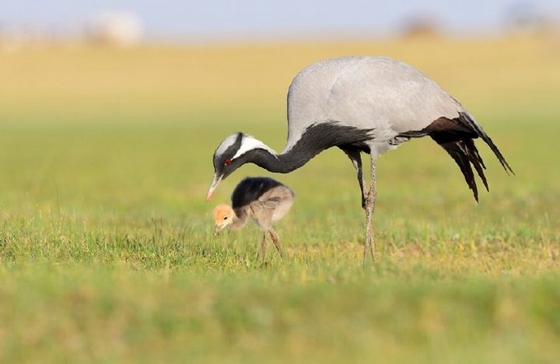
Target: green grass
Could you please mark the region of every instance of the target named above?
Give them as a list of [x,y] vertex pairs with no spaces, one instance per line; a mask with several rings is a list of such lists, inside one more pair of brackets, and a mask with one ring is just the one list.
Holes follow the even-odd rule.
[[[496,96],[497,88],[483,89],[477,99],[472,83],[453,93],[461,100],[462,89],[471,101],[467,105],[495,141],[517,174],[509,178],[486,146],[477,143],[488,168],[491,193],[480,192],[480,203],[476,204],[452,160],[430,140],[415,140],[379,158],[378,207],[373,221],[379,257],[375,264],[362,267],[363,215],[353,168],[342,152],[330,150],[288,175],[272,175],[296,190],[296,201],[289,215],[276,225],[288,256],[283,261],[272,248],[265,263],[257,257],[261,232],[253,225],[213,237],[211,211],[214,204],[227,202],[234,187],[246,175],[271,175],[255,166],[245,166],[222,183],[210,205],[203,200],[212,176],[211,154],[223,137],[238,129],[253,134],[280,151],[286,138],[282,107],[255,105],[239,96],[240,105],[220,104],[225,94],[197,108],[193,100],[182,102],[165,97],[174,93],[166,86],[148,82],[151,78],[130,81],[143,74],[141,63],[127,75],[92,63],[95,77],[114,74],[122,88],[113,95],[96,95],[93,83],[72,97],[73,78],[88,65],[87,61],[131,56],[119,51],[88,50],[78,64],[56,65],[62,79],[53,95],[44,94],[42,81],[29,82],[29,95],[15,86],[15,95],[9,95],[7,84],[0,87],[10,102],[0,102],[7,119],[0,121],[0,362],[271,362],[520,363],[555,362],[560,355],[560,169],[557,160],[560,110],[556,102],[557,92],[530,62],[521,68],[518,57],[507,66],[518,70],[517,74],[535,72],[535,78],[525,84],[526,75],[517,80],[518,92],[504,91],[505,102],[490,107],[488,98]],[[159,71],[186,77],[179,69],[182,50],[138,50],[133,55],[146,55],[152,68],[160,51],[161,64],[176,67]],[[446,65],[441,74],[453,74],[453,59],[436,58]],[[499,67],[472,64],[473,76]],[[14,56],[35,63],[36,50]],[[490,51],[487,45],[469,45],[465,52]],[[501,45],[507,54],[518,52],[511,44]],[[553,80],[559,67],[547,62]],[[89,82],[84,75],[74,85]],[[437,80],[453,84],[454,77]],[[274,54],[286,57],[280,46]],[[274,94],[259,95],[264,101]],[[207,97],[213,89],[200,91]]]

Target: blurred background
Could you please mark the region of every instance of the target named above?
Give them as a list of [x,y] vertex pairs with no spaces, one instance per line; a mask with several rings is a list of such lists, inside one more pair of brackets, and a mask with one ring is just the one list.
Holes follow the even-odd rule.
[[471,36],[495,36],[510,33],[547,32],[557,28],[560,17],[560,3],[556,0],[498,0],[490,2],[478,0],[468,2],[436,0],[420,1],[381,1],[349,0],[344,2],[329,0],[319,3],[309,0],[289,0],[281,2],[250,0],[231,1],[219,0],[178,2],[166,0],[157,2],[128,0],[114,1],[107,0],[76,2],[65,0],[42,1],[25,0],[16,2],[1,2],[0,7],[0,26],[4,47],[36,42],[91,41],[132,44],[144,41],[190,43],[233,41],[269,41],[275,39],[304,39],[325,40],[353,38],[375,39],[425,33],[462,37]]

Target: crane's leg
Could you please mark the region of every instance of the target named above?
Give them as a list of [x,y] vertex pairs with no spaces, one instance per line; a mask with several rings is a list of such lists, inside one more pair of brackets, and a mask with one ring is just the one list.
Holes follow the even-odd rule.
[[272,241],[277,249],[281,257],[284,258],[284,256],[282,248],[280,239],[278,235],[273,228],[270,228],[268,231],[271,237]]
[[372,226],[372,219],[375,207],[376,197],[377,193],[376,188],[376,157],[372,155],[371,164],[371,174],[370,187],[365,198],[366,227],[366,239],[364,249],[363,259],[365,264],[367,260],[368,252],[371,256],[372,260],[375,260],[375,249],[373,233]]
[[267,239],[267,235],[265,230],[261,244],[261,257],[264,261],[266,257],[267,248],[267,244],[268,244],[266,237]]
[[347,155],[351,161],[357,172],[357,177],[360,188],[361,194],[361,200],[362,208],[366,209],[366,194],[364,190],[365,180],[363,175],[362,164],[361,156],[359,151],[350,149],[342,149]]
[[375,207],[375,202],[377,193],[376,188],[376,156],[372,154],[371,165],[371,179],[369,188],[366,192],[364,188],[365,184],[360,153],[358,150],[340,148],[345,152],[352,162],[356,170],[362,198],[362,207],[364,208],[366,216],[366,238],[364,248],[363,261],[365,266],[367,260],[368,254],[370,255],[372,260],[375,260],[375,249],[372,225],[372,220]]

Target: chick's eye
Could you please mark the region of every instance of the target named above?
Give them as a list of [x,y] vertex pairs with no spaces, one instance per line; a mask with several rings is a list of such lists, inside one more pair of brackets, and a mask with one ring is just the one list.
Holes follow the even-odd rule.
[[224,165],[229,166],[231,164],[232,160],[233,159],[229,158],[224,161]]
[[228,216],[226,216],[225,215],[224,220],[227,220],[228,218]]

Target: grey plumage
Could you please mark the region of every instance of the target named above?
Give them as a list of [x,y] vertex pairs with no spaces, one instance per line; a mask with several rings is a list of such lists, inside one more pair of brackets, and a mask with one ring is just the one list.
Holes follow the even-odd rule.
[[[508,173],[514,173],[497,147],[475,120],[461,104],[433,81],[412,66],[390,58],[361,56],[336,58],[315,63],[302,70],[293,80],[288,91],[288,133],[287,142],[283,152],[279,154],[254,137],[241,133],[229,135],[218,147],[213,156],[215,174],[206,199],[209,199],[219,182],[245,163],[254,163],[272,172],[287,173],[300,167],[323,150],[336,146],[346,153],[356,169],[362,196],[362,204],[366,213],[366,236],[364,260],[368,252],[373,256],[374,248],[371,221],[375,205],[376,192],[376,160],[378,155],[413,138],[429,136],[446,150],[459,166],[474,197],[478,200],[478,191],[473,171],[473,167],[488,190],[488,185],[484,172],[485,166],[473,140],[479,137],[488,145]],[[365,188],[361,157],[362,152],[371,154],[371,179],[369,188]]]
[[214,210],[215,232],[216,234],[224,228],[229,226],[235,229],[242,227],[246,222],[247,218],[253,219],[264,232],[263,239],[261,245],[261,253],[264,258],[266,253],[267,243],[267,233],[269,234],[274,244],[281,255],[283,255],[279,236],[273,228],[272,223],[282,219],[288,212],[292,206],[295,194],[291,189],[279,182],[273,179],[265,177],[247,177],[238,184],[231,195],[231,206],[225,205],[218,205]]

